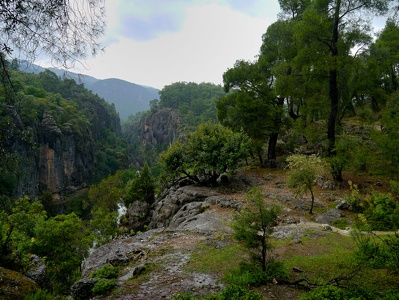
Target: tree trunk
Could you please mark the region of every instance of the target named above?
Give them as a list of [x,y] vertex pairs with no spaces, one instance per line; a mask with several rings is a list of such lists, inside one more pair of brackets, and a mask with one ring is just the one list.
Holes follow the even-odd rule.
[[278,133],[272,133],[269,138],[268,149],[268,160],[275,160],[276,158],[276,149],[278,137]]
[[266,237],[266,229],[263,229],[262,242],[262,269],[265,273],[266,272],[267,256]]
[[337,46],[339,37],[339,24],[340,18],[339,14],[341,5],[341,0],[337,0],[334,15],[334,20],[332,36],[330,47],[330,54],[333,58],[333,66],[329,73],[329,85],[330,109],[327,134],[329,143],[328,148],[328,152],[329,156],[335,156],[335,138],[336,134],[335,130],[338,111],[339,100],[338,81],[337,79],[338,75],[337,68],[338,48]]
[[312,188],[310,188],[311,198],[311,205],[310,212],[308,213],[313,214],[314,200],[314,194]]

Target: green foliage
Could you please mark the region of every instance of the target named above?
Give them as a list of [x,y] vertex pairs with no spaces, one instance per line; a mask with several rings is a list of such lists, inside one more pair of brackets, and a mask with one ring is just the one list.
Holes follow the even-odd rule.
[[92,273],[90,274],[89,278],[99,278],[108,279],[117,278],[119,270],[111,265],[106,264]]
[[[216,103],[218,111],[218,118],[223,125],[228,127],[237,132],[243,131],[252,139],[253,150],[258,156],[261,166],[263,163],[263,147],[269,137],[273,134],[278,134],[281,125],[282,113],[281,107],[282,103],[279,102],[269,82],[271,75],[268,67],[266,67],[259,62],[253,63],[240,60],[235,63],[234,68],[230,69],[223,74],[224,87],[225,91],[230,93],[219,99]],[[268,150],[274,153],[268,153],[270,159],[275,159],[275,146]]]
[[64,297],[57,295],[57,297],[56,297],[52,294],[49,292],[45,290],[41,290],[41,289],[34,293],[24,297],[23,300],[49,300],[60,299],[60,300],[64,299]]
[[244,262],[240,263],[239,269],[232,270],[227,273],[225,280],[228,284],[233,285],[237,285],[245,287],[258,286],[269,283],[275,278],[288,278],[288,275],[283,263],[283,262],[273,259],[269,259],[266,272],[262,270],[259,266],[255,266]]
[[368,206],[363,213],[369,225],[371,230],[395,230],[399,229],[399,205],[392,196],[385,194],[374,194],[367,198]]
[[218,294],[214,297],[210,297],[210,299],[219,300],[262,300],[263,296],[259,293],[258,292],[249,290],[241,286],[237,285],[229,285]]
[[295,195],[304,195],[308,190],[311,194],[311,200],[310,215],[313,211],[314,201],[314,196],[313,189],[316,184],[315,180],[319,177],[323,177],[325,173],[325,162],[321,158],[314,155],[308,156],[298,154],[294,154],[287,158],[288,165],[287,180],[288,186],[294,190]]
[[115,279],[99,279],[94,285],[92,289],[93,294],[99,296],[104,295],[108,293],[113,290],[117,283],[117,280]]
[[35,235],[34,229],[36,225],[45,219],[46,215],[42,205],[38,202],[31,202],[29,198],[26,196],[15,201],[12,205],[12,207],[4,207],[0,212],[0,249],[1,253],[0,258],[0,264],[11,269],[18,269],[25,266],[26,255],[30,252]]
[[148,164],[145,164],[143,168],[138,175],[126,184],[125,192],[123,196],[123,199],[126,206],[127,207],[132,203],[137,200],[146,202],[151,205],[155,202],[155,194],[156,184],[155,179],[152,175]]
[[368,206],[368,204],[360,193],[356,184],[354,184],[350,181],[348,181],[350,187],[351,193],[350,195],[345,194],[344,196],[344,200],[345,200],[351,205],[352,209],[353,212],[358,213],[362,213]]
[[300,297],[300,300],[335,300],[350,299],[346,297],[346,293],[340,288],[335,286],[327,285],[329,286],[325,286],[319,287],[315,289],[308,293],[307,293]]
[[195,132],[188,134],[186,138],[181,142],[175,141],[167,151],[161,154],[161,163],[165,171],[164,175],[167,182],[173,182],[182,178],[189,178],[197,182],[203,182],[215,185],[219,176],[224,173],[234,173],[238,167],[241,160],[246,158],[248,154],[248,138],[243,134],[239,133],[235,133],[219,124],[209,122],[199,126]]
[[263,194],[261,188],[254,188],[247,193],[247,204],[242,211],[234,216],[232,227],[234,231],[234,235],[237,240],[241,241],[251,254],[252,261],[260,266],[263,272],[267,272],[269,267],[270,258],[268,256],[268,252],[272,247],[269,239],[275,225],[281,209],[275,206],[269,206],[264,203]]
[[347,220],[342,218],[341,219],[337,219],[332,222],[332,225],[340,229],[345,229],[347,228],[349,224]]
[[355,254],[356,261],[359,266],[364,269],[370,268],[380,270],[387,270],[389,276],[397,276],[399,273],[399,236],[396,232],[394,235],[384,236],[381,237],[373,234],[366,235],[361,232],[355,232],[354,237],[357,247]]
[[329,162],[333,179],[339,181],[343,181],[342,176],[342,171],[347,168],[350,162],[352,162],[355,150],[358,146],[360,141],[357,137],[346,135],[342,135],[337,138],[334,149],[335,155],[329,158],[328,161]]
[[87,255],[89,247],[92,243],[92,237],[85,227],[82,221],[74,213],[67,215],[59,215],[48,220],[40,219],[34,228],[35,236],[32,247],[34,253],[46,258],[46,263],[52,282],[55,291],[62,293],[69,293],[69,288],[77,279],[80,275],[79,269],[82,259]]
[[181,126],[184,131],[193,131],[200,124],[211,120],[216,121],[216,111],[215,100],[223,96],[224,92],[221,87],[210,83],[201,83],[199,84],[191,82],[177,82],[170,85],[166,85],[159,93],[160,97],[158,107],[163,108],[172,108],[177,109],[183,117]]
[[89,202],[85,206],[91,208],[92,220],[89,222],[94,232],[95,231],[97,236],[96,238],[99,245],[101,245],[112,239],[117,233],[117,218],[118,214],[117,211],[120,200],[124,192],[125,184],[124,172],[119,171],[114,175],[110,176],[102,180],[99,184],[90,186],[88,197]]
[[378,153],[381,161],[385,163],[380,167],[385,170],[383,170],[383,174],[397,174],[399,166],[399,153],[397,150],[397,146],[399,142],[399,130],[398,132],[399,116],[398,112],[399,110],[399,92],[397,92],[390,97],[382,114],[381,123],[383,129],[377,137]]

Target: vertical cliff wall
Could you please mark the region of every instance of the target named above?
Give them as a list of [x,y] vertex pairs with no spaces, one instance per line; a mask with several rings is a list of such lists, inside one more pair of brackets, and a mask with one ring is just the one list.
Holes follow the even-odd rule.
[[119,116],[110,114],[98,103],[90,103],[90,110],[93,115],[85,126],[76,126],[73,121],[57,124],[53,112],[45,111],[39,117],[36,123],[24,124],[17,108],[8,105],[6,115],[10,118],[9,122],[12,133],[3,144],[4,149],[16,157],[17,167],[15,171],[16,181],[15,196],[30,195],[39,195],[45,191],[49,191],[54,194],[64,194],[82,188],[92,181],[96,167],[95,154],[101,146],[101,130],[109,130],[120,135]]

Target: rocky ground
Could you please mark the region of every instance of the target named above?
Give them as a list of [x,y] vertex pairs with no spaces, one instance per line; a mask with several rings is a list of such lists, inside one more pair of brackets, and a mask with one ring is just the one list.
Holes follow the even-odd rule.
[[[217,249],[227,248],[236,242],[231,237],[230,223],[234,212],[239,210],[245,203],[245,193],[253,186],[263,186],[266,202],[280,205],[283,209],[279,224],[273,234],[274,239],[288,241],[286,246],[276,248],[275,253],[276,257],[288,251],[305,252],[310,255],[324,251],[318,247],[304,247],[301,239],[324,236],[349,235],[349,228],[339,229],[331,225],[333,221],[344,217],[350,221],[352,215],[349,211],[335,208],[341,203],[344,192],[348,194],[348,189],[338,189],[331,185],[323,183],[324,189],[318,188],[316,192],[315,214],[311,216],[308,213],[310,200],[306,198],[295,198],[285,184],[285,171],[264,169],[257,172],[244,173],[237,177],[234,192],[231,188],[221,189],[212,189],[188,186],[174,190],[157,203],[149,231],[138,235],[120,238],[100,247],[85,261],[83,271],[83,286],[89,274],[103,265],[108,264],[121,267],[117,287],[111,294],[101,299],[170,299],[175,295],[188,292],[198,295],[215,293],[223,289],[222,271],[228,267],[221,263],[206,270],[194,266],[193,255],[205,247]],[[304,291],[276,282],[258,289],[266,299],[297,299]],[[240,261],[244,257],[235,257],[234,261]]]

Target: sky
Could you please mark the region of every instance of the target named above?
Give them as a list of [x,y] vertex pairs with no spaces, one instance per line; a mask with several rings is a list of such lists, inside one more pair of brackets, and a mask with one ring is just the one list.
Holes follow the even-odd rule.
[[277,20],[279,9],[278,0],[105,0],[107,30],[100,42],[105,48],[105,52],[88,58],[71,71],[92,76],[99,79],[112,78],[118,78],[138,84],[162,89],[166,85],[181,81],[198,83],[207,82],[222,84],[222,75],[229,68],[233,67],[236,60],[242,59],[253,61],[258,54],[262,41],[262,36],[266,31],[268,26]]

